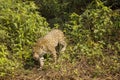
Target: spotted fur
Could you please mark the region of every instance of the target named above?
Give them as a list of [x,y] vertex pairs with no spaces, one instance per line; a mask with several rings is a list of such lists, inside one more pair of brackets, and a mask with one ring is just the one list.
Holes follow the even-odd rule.
[[55,61],[56,63],[57,56],[55,48],[58,44],[58,43],[64,46],[63,47],[61,50],[62,52],[65,51],[66,47],[65,37],[62,31],[57,29],[55,29],[53,30],[43,37],[39,39],[38,40],[34,46],[33,49],[33,57],[38,60],[39,60],[40,64],[40,69],[42,67],[44,63],[42,62],[45,60],[41,59],[43,60],[40,59],[43,58],[43,55],[48,52],[50,52],[52,54]]

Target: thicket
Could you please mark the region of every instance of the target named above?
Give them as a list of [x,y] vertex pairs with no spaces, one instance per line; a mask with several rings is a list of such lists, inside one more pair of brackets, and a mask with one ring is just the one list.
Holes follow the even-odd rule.
[[30,59],[30,57],[32,53],[32,45],[35,41],[35,40],[43,35],[49,30],[48,26],[48,22],[47,24],[46,19],[39,15],[39,12],[36,11],[37,8],[34,2],[29,1],[23,2],[20,0],[0,0],[0,76],[4,76],[6,74],[10,74],[10,76],[13,71],[13,74],[15,69],[23,66],[23,62],[21,61],[24,61],[28,59]]
[[[116,7],[118,10],[119,1],[117,2],[113,0],[112,1],[118,6],[114,6],[114,10],[113,9],[113,4],[107,0],[103,1],[99,0],[48,0],[37,0],[27,1],[17,0],[19,1],[13,0],[1,0],[0,3],[0,76],[2,76],[14,74],[14,70],[15,70],[20,67],[23,67],[26,63],[30,66],[34,65],[31,54],[32,54],[32,46],[37,39],[42,36],[52,28],[59,28],[65,33],[67,42],[68,43],[67,50],[63,53],[65,54],[60,54],[60,56],[58,60],[58,64],[54,65],[49,61],[49,56],[47,57],[48,59],[45,64],[45,69],[49,68],[55,70],[61,70],[67,66],[67,63],[65,66],[64,62],[68,61],[66,62],[72,63],[73,66],[77,63],[82,60],[83,56],[86,60],[87,66],[91,67],[95,66],[94,67],[95,70],[90,72],[92,76],[93,77],[102,76],[107,74],[111,74],[114,75],[119,74],[120,66],[120,61],[119,63],[120,55],[120,11],[115,9]],[[78,70],[76,69],[75,68],[74,74],[78,76],[79,74]],[[65,72],[62,74],[67,74],[67,72],[62,71]],[[29,62],[26,62],[26,60],[29,60]],[[88,72],[85,69],[86,73]],[[38,7],[35,6],[37,5]],[[48,25],[49,22],[49,27]]]

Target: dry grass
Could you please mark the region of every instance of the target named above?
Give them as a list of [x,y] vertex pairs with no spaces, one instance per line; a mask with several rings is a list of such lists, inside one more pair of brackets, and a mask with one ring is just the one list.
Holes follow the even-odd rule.
[[[116,62],[113,58],[112,60],[113,56],[105,55],[107,56],[103,59],[97,59],[97,58],[92,60],[92,59],[85,56],[82,56],[78,59],[76,59],[72,61],[73,60],[63,59],[59,58],[57,63],[55,64],[51,62],[46,63],[46,65],[45,65],[43,70],[42,71],[38,71],[37,68],[38,65],[35,66],[31,69],[26,70],[22,69],[24,70],[19,70],[16,74],[15,76],[10,78],[6,77],[7,79],[8,80],[94,80],[92,79],[97,80],[119,80],[120,78],[120,64],[118,60]],[[5,79],[0,79],[3,80],[7,80]]]

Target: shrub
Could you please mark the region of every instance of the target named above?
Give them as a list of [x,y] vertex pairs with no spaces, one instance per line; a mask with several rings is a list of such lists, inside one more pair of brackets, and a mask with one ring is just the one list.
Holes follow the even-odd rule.
[[[15,1],[17,0],[1,0],[0,3],[0,36],[0,41],[4,41],[0,43],[1,45],[2,43],[4,47],[0,46],[1,51],[0,54],[5,57],[0,58],[1,60],[0,68],[1,67],[8,67],[5,65],[9,65],[9,67],[12,67],[12,61],[7,58],[6,55],[10,55],[16,59],[17,60],[19,60],[19,63],[23,61],[21,60],[28,60],[26,59],[31,58],[31,49],[32,45],[35,41],[38,38],[42,36],[49,30],[48,26],[48,22],[47,24],[46,19],[39,15],[38,11],[37,13],[37,8],[34,3],[35,2],[29,1],[24,1],[24,2],[21,0]],[[2,68],[3,72],[7,70],[6,68]],[[6,49],[7,47],[7,51],[6,53]],[[5,50],[4,48],[5,46]]]
[[10,58],[9,60],[7,56],[9,56],[9,53],[6,47],[7,46],[1,45],[0,46],[0,77],[7,75],[10,75],[14,73],[14,71],[18,66],[19,65],[15,64],[15,61],[11,60]]
[[[117,42],[117,46],[119,44],[118,39],[118,37],[116,40],[117,34],[118,36],[118,31],[117,31],[119,27],[120,26],[113,23],[115,23],[120,24],[118,23],[119,19],[117,19],[116,18],[116,15],[113,15],[113,13],[111,9],[105,6],[104,6],[102,2],[98,0],[97,0],[95,1],[89,6],[88,5],[88,9],[84,12],[82,13],[84,14],[79,15],[75,13],[72,13],[70,16],[70,17],[69,21],[64,24],[63,27],[65,32],[68,36],[70,41],[70,43],[74,44],[74,46],[76,48],[72,48],[76,50],[74,51],[79,51],[79,50],[83,52],[81,53],[85,53],[92,54],[91,50],[93,50],[94,53],[102,53],[102,50],[107,48],[105,47],[109,45],[113,46],[113,44]],[[99,49],[99,52],[95,52],[96,50],[98,51]],[[115,19],[117,20],[112,21],[114,20],[113,19]],[[112,48],[109,49],[112,50]],[[116,31],[117,33],[114,32]],[[118,54],[118,49],[117,52]],[[113,36],[114,35],[116,36]]]

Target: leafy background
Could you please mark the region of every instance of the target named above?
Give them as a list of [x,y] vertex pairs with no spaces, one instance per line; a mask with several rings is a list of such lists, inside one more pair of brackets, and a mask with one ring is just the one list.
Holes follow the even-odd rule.
[[[120,34],[120,4],[119,0],[82,0],[25,0],[0,0],[0,79],[8,79],[13,80],[13,79],[17,80],[22,79],[28,80],[39,79],[52,80],[50,79],[64,80],[62,79],[69,80],[84,80],[82,79],[90,80],[94,79],[96,80],[100,79],[101,80],[107,79],[112,80],[118,80],[120,77]],[[36,61],[32,57],[32,47],[37,39],[43,36],[53,28],[57,28],[62,30],[66,36],[66,41],[68,45],[66,50],[63,54],[59,52],[59,55],[57,63],[53,64],[51,55],[46,55],[44,56],[46,60],[45,65],[43,71],[36,71],[38,65]],[[39,77],[40,74],[43,77]]]

